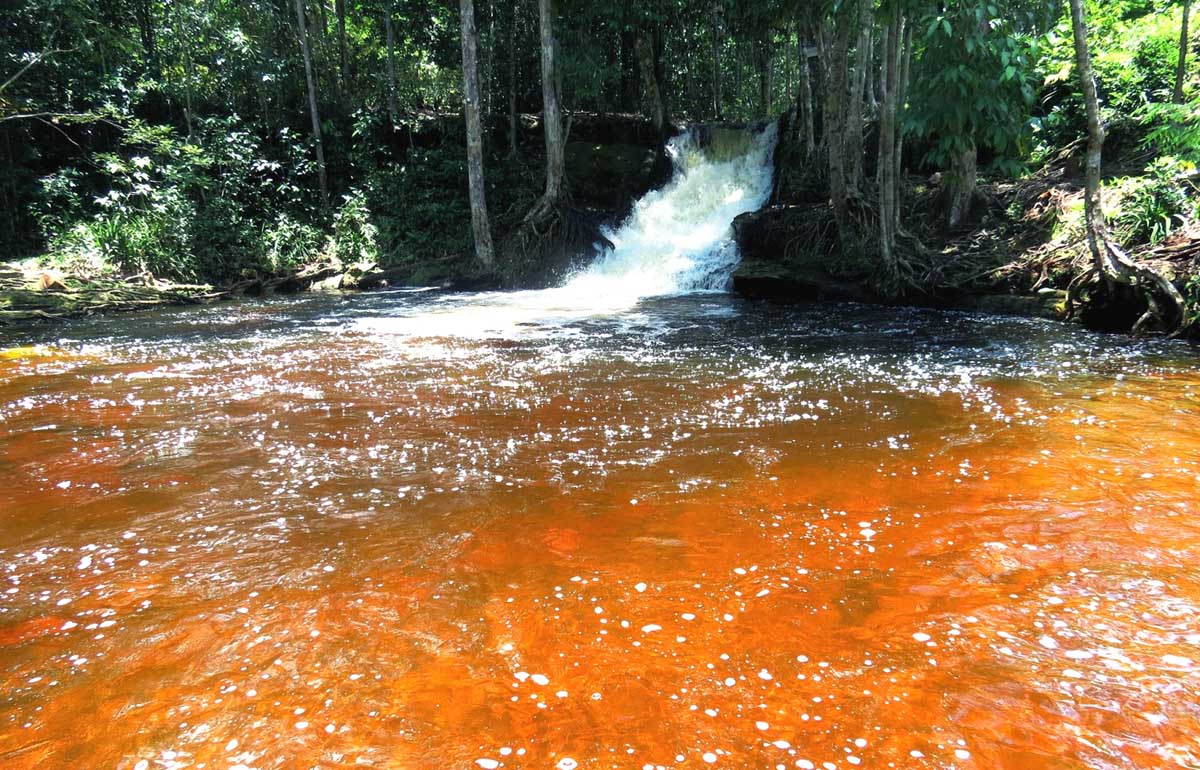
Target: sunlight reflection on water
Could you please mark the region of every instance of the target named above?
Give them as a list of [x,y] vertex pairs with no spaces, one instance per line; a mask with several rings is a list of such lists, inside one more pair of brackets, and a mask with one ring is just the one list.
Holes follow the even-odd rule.
[[[103,320],[43,332],[47,355],[0,362],[0,758],[4,767],[532,767],[828,767],[1148,768],[1196,766],[1200,725],[1200,524],[1200,379],[1187,346],[1134,342],[1036,321],[839,305],[784,308],[709,295],[644,300],[618,313],[530,305],[520,296],[395,292],[352,299],[296,298]],[[528,312],[480,335],[457,332],[509,302]]]

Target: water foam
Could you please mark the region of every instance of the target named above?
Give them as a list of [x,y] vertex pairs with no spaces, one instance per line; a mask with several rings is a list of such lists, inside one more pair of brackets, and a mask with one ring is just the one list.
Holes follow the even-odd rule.
[[675,168],[670,184],[643,197],[620,229],[605,233],[614,246],[592,265],[570,279],[563,289],[582,297],[612,296],[639,299],[644,297],[685,292],[728,290],[739,257],[731,226],[737,216],[760,209],[769,199],[773,183],[772,158],[777,136],[776,123],[749,139],[747,149],[722,160],[722,147],[703,148],[700,131],[692,128],[671,140],[667,148]]

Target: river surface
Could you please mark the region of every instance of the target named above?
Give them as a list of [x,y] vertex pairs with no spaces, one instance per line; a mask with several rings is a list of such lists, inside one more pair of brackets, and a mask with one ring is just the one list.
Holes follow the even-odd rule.
[[1052,770],[1200,768],[1200,374],[1194,348],[1101,336],[1047,322],[843,305],[780,307],[711,294],[642,301],[613,313],[515,312],[536,295],[458,296],[429,292],[392,292],[346,299],[310,297],[106,319],[0,339],[0,346],[43,345],[0,356],[0,766],[6,769],[383,768],[406,770],[665,768],[970,768]]

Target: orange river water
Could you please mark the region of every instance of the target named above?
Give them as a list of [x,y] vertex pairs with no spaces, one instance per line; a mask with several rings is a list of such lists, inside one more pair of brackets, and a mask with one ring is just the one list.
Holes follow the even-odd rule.
[[851,306],[773,307],[716,296],[655,300],[616,315],[519,322],[493,333],[459,334],[452,321],[474,298],[398,291],[346,300],[313,297],[109,319],[4,336],[0,358],[0,767],[134,770],[586,768],[985,768],[1001,770],[1200,768],[1200,358],[1185,344],[1138,342],[1045,322]]

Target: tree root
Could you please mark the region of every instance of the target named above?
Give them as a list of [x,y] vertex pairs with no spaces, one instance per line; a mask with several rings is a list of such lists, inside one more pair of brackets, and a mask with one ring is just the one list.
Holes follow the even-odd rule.
[[[1129,256],[1107,237],[1102,237],[1102,270],[1106,280],[1140,289],[1148,308],[1134,326],[1133,333],[1140,337],[1151,323],[1156,323],[1161,330],[1172,338],[1182,335],[1190,325],[1184,298],[1168,277],[1147,265],[1134,262]],[[1167,307],[1159,304],[1161,299]]]
[[577,260],[598,244],[605,248],[612,248],[612,243],[604,237],[591,213],[573,206],[567,201],[556,201],[543,198],[529,212],[503,246],[501,253],[507,281],[517,285],[524,285],[538,279],[537,272],[548,265],[561,272],[570,269]]

